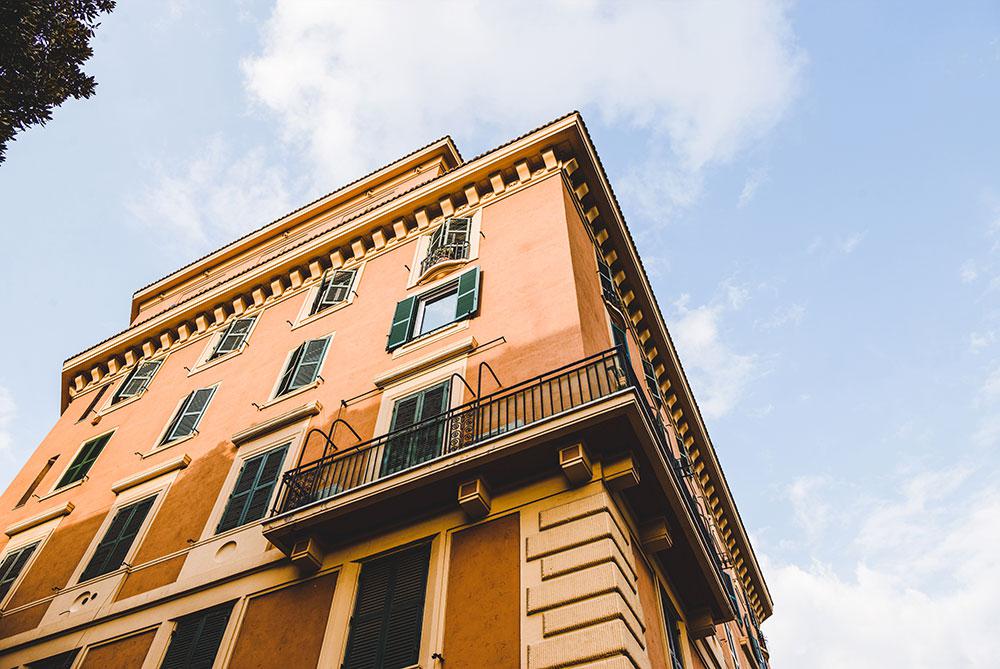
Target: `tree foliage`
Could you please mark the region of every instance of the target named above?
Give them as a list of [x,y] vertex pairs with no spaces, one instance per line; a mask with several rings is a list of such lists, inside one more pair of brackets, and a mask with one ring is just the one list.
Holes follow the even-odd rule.
[[96,81],[81,70],[81,66],[92,54],[90,42],[98,25],[99,14],[112,11],[116,0],[0,0],[0,163],[4,162],[7,143],[13,139],[16,133],[36,124],[43,125],[51,119],[52,108],[59,105],[68,98],[88,98],[94,94]]

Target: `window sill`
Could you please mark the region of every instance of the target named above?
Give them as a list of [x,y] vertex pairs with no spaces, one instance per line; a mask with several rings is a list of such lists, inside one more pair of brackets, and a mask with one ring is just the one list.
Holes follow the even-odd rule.
[[102,409],[96,412],[96,417],[100,418],[137,401],[145,395],[146,389],[133,396],[109,405]]
[[67,491],[79,486],[83,484],[87,479],[86,475],[83,478],[53,490],[46,494],[37,498],[39,502],[43,501]]
[[290,328],[292,331],[310,324],[328,315],[341,310],[352,304],[354,295],[352,291],[350,296],[345,300],[333,306],[327,308],[303,318]]
[[393,350],[391,354],[392,359],[396,359],[447,337],[452,334],[468,328],[470,324],[470,318],[465,318],[459,321],[456,321],[443,327],[413,339]]
[[264,403],[260,408],[263,410],[279,403],[285,400],[309,391],[319,386],[322,382],[322,377],[320,377],[311,383],[271,399]]
[[156,445],[148,452],[139,456],[143,459],[151,457],[177,445],[181,444],[192,439],[198,435],[197,431],[194,432],[183,437],[178,438],[171,441]]
[[243,353],[247,346],[245,341],[240,347],[240,348],[212,359],[206,360],[206,361],[195,366],[194,369],[190,370],[187,375],[189,378],[199,373],[217,365],[227,361]]

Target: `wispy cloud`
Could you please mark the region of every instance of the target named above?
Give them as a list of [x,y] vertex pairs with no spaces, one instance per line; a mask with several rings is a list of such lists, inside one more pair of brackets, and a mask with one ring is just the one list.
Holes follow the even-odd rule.
[[959,270],[959,277],[963,283],[972,283],[979,277],[979,271],[976,262],[970,259],[963,263]]
[[775,309],[770,316],[759,321],[755,324],[758,329],[765,330],[774,330],[789,326],[796,326],[801,323],[806,313],[806,307],[800,304],[792,304]]
[[860,245],[867,235],[867,231],[862,231],[858,232],[855,232],[840,240],[837,245],[840,251],[845,254],[851,254]]
[[760,187],[768,181],[768,173],[766,169],[756,169],[750,173],[745,182],[738,199],[738,206],[741,208],[746,206],[753,198]]

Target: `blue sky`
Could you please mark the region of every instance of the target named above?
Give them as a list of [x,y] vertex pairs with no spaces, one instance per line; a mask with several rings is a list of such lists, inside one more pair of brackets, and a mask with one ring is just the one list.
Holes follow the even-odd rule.
[[1000,612],[1000,126],[1000,8],[990,3],[792,3],[762,1],[725,4],[458,4],[447,7],[290,3],[122,3],[99,30],[89,70],[100,82],[95,99],[64,104],[49,125],[20,134],[0,171],[2,278],[0,305],[8,315],[0,361],[0,482],[6,483],[56,419],[61,360],[125,327],[132,291],[218,245],[446,132],[469,157],[571,109],[582,110],[631,224],[774,595],[777,613],[765,626],[778,667],[995,667],[1000,639],[990,623]]

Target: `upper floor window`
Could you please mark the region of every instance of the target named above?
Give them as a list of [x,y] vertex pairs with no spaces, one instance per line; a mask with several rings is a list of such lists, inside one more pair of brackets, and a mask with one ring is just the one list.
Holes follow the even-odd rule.
[[342,669],[365,669],[375,667],[402,667],[415,666],[418,662],[430,552],[430,543],[420,545],[363,563],[358,580],[358,586]]
[[0,564],[0,604],[2,604],[4,599],[9,592],[24,569],[27,563],[38,546],[38,542],[36,542],[12,551],[8,552]]
[[388,338],[387,350],[391,350],[411,340],[434,331],[451,323],[468,318],[475,314],[479,305],[480,271],[475,267],[461,275],[456,279],[422,294],[406,298],[397,304]]
[[70,465],[57,484],[57,489],[83,479],[88,473],[90,469],[110,439],[112,435],[109,433],[90,440],[83,445]]
[[668,650],[672,665],[672,669],[683,669],[679,623],[679,618],[665,590],[661,586],[660,591],[660,597],[663,610],[665,629],[667,638]]
[[234,319],[223,332],[208,360],[210,360],[218,358],[232,352],[240,350],[246,342],[256,318],[252,316]]
[[224,512],[217,528],[217,532],[222,532],[263,518],[267,511],[276,484],[281,471],[287,449],[287,444],[247,459],[242,466]]
[[613,277],[612,271],[610,266],[607,262],[599,248],[597,248],[596,253],[600,283],[604,298],[613,306],[620,310],[621,308],[621,303]]
[[657,404],[662,404],[662,399],[660,387],[652,362],[642,356],[642,365],[645,378],[646,384],[652,397]]
[[356,274],[356,270],[337,269],[328,271],[321,284],[308,314],[312,315],[348,300]]
[[28,669],[70,669],[73,665],[76,658],[80,651],[80,648],[67,651],[33,662],[27,664]]
[[81,582],[115,571],[122,566],[155,500],[155,496],[122,507],[117,511],[80,578]]
[[435,266],[443,262],[468,259],[470,250],[470,235],[472,224],[472,218],[450,218],[443,222],[438,229],[432,233],[425,256],[421,263],[421,276]]
[[112,399],[112,405],[126,399],[140,395],[148,386],[163,360],[152,360],[150,361],[143,361],[137,364],[116,392]]
[[195,390],[184,399],[168,428],[161,443],[167,443],[195,433],[200,422],[215,391],[215,387]]
[[[436,457],[441,453],[444,435],[444,418],[440,421],[428,420],[444,413],[448,410],[450,397],[450,381],[445,381],[397,400],[394,404],[390,429],[391,436],[386,443],[382,457],[381,476],[385,476],[411,467]],[[409,430],[408,428],[424,421],[429,421]]]
[[330,340],[330,336],[304,342],[293,352],[287,363],[275,395],[277,397],[311,384],[317,380]]
[[160,667],[162,669],[190,669],[211,667],[214,663],[235,602],[227,602],[177,619],[166,654]]

